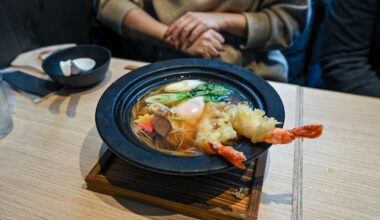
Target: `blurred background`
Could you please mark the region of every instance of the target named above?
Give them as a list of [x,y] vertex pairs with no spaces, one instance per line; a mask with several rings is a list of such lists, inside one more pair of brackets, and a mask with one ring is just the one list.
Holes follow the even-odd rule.
[[[144,47],[155,47],[156,42],[151,40],[148,41],[144,38],[133,39],[121,36],[104,25],[97,20],[93,0],[67,0],[63,1],[57,0],[14,0],[10,1],[4,0],[0,0],[0,68],[4,68],[9,66],[11,61],[20,53],[45,46],[65,43],[88,44],[97,44],[102,45],[110,49],[114,57],[127,58],[131,59],[151,62],[164,59],[175,58],[166,56],[162,51],[156,50],[152,50],[156,53],[144,53]],[[289,83],[297,84],[305,86],[318,87],[322,87],[321,73],[318,60],[323,39],[325,7],[329,4],[330,0],[312,0],[312,12],[311,21],[306,29],[303,33],[290,48],[282,51],[286,58],[289,64]]]

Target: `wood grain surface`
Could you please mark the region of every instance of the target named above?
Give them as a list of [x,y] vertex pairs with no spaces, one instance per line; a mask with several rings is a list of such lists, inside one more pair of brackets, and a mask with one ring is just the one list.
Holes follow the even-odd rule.
[[380,219],[380,111],[380,99],[304,88],[304,123],[324,123],[325,129],[323,136],[317,141],[305,139],[303,144],[304,150],[303,161],[304,165],[303,188],[303,219],[343,219],[347,220],[366,219]]
[[[262,191],[262,195],[258,219],[274,219],[278,220],[287,219],[291,219],[292,213],[292,208],[293,194],[292,190],[293,178],[294,154],[294,143],[286,145],[279,145],[270,147],[267,163],[267,170]],[[271,83],[281,97],[285,108],[285,122],[284,127],[292,127],[296,126],[296,118],[297,90],[298,86],[278,83]]]
[[[104,83],[90,90],[76,93],[69,90],[50,95],[38,104],[34,104],[24,96],[18,94],[16,107],[14,115],[14,128],[11,134],[0,141],[0,205],[0,219],[191,219],[188,217],[171,212],[152,206],[131,200],[116,199],[86,190],[84,178],[98,159],[103,144],[95,128],[94,115],[96,105],[101,95],[108,85],[127,72],[124,68],[128,66],[140,66],[144,63],[116,59],[112,59],[109,72]],[[293,149],[292,145],[273,148],[270,155],[271,164],[265,180],[266,184],[263,189],[262,203],[259,213],[259,218],[282,219],[290,216],[291,204],[291,197]],[[286,125],[294,125],[295,87],[281,84],[273,84],[280,94],[284,101],[287,113]],[[40,77],[47,77],[38,73],[23,68],[24,71]]]
[[[38,104],[34,104],[24,96],[18,94],[14,118],[14,128],[11,134],[0,141],[0,219],[191,219],[191,218],[139,202],[106,196],[86,190],[84,178],[98,159],[103,145],[95,127],[94,116],[96,104],[104,90],[114,81],[129,71],[123,67],[144,65],[144,63],[117,59],[113,59],[105,82],[98,86],[87,91],[77,92],[66,90],[50,95]],[[298,119],[297,90],[303,90],[303,123],[321,123],[325,125],[325,132],[319,140],[304,140],[302,154],[295,157],[295,145],[274,146],[270,149],[259,211],[259,219],[338,219],[377,219],[380,215],[380,192],[378,187],[380,180],[380,144],[379,139],[380,121],[380,100],[371,98],[302,88],[295,86],[277,83],[271,83],[284,101],[286,116],[285,127],[295,127]],[[298,171],[294,171],[297,164],[302,164],[302,176]],[[292,209],[295,203],[300,205],[296,210]],[[302,190],[293,191],[293,186]],[[301,162],[296,158],[303,158]]]

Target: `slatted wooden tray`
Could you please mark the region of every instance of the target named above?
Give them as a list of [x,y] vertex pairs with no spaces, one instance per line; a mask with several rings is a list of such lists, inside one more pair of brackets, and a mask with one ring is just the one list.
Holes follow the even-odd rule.
[[149,203],[187,215],[203,219],[256,219],[259,206],[267,155],[265,154],[250,164],[247,170],[240,170],[236,169],[226,172],[204,176],[186,177],[170,176],[156,173],[144,170],[131,165],[118,157],[108,149],[86,177],[87,189],[113,196],[119,196]]

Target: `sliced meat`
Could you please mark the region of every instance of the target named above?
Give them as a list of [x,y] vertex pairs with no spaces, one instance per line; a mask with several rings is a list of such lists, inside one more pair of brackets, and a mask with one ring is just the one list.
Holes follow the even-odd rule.
[[172,126],[169,120],[166,118],[160,115],[155,115],[153,119],[153,128],[160,136],[165,137],[172,131]]

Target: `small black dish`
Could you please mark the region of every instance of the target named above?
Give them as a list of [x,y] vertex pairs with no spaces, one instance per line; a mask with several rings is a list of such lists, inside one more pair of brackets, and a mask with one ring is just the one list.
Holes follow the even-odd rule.
[[[217,61],[213,61],[201,59],[176,59],[151,64],[133,71],[123,76],[113,83],[103,94],[97,106],[95,120],[96,118],[96,125],[100,135],[109,148],[117,155],[123,159],[139,167],[156,172],[174,175],[202,175],[221,172],[235,167],[218,155],[205,155],[190,157],[169,155],[152,149],[139,139],[134,133],[130,125],[131,118],[130,115],[132,107],[136,102],[138,98],[148,91],[160,85],[185,79],[198,79],[223,83],[238,91],[251,102],[254,107],[264,110],[269,117],[274,117],[280,122],[279,127],[282,127],[285,115],[283,104],[279,96],[270,84],[252,72],[241,67]],[[256,158],[266,151],[272,145],[265,143],[253,144],[247,139],[233,147],[245,154],[248,162]]]
[[[48,56],[43,62],[42,67],[45,72],[55,81],[63,86],[79,88],[86,87],[94,85],[103,81],[107,72],[110,62],[111,58],[111,54],[109,50],[101,46],[95,45],[80,45],[78,46],[72,47],[62,50],[56,52]],[[63,75],[60,66],[60,61],[72,60],[77,58],[81,58],[83,57],[87,57],[92,59],[96,61],[95,67],[91,70],[81,73],[77,75],[67,77]]]

